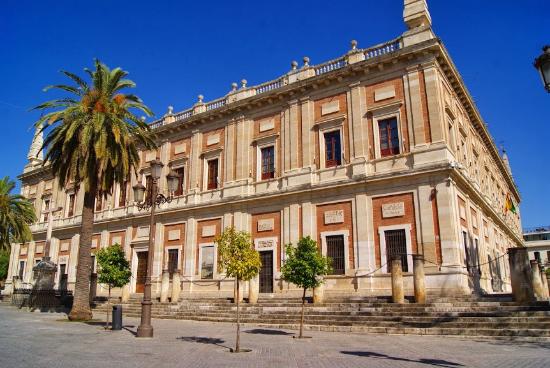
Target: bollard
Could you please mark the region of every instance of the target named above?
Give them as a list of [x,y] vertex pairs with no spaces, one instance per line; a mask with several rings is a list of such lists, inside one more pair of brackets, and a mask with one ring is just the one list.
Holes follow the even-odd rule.
[[128,285],[124,285],[122,289],[121,301],[124,303],[128,302],[130,298],[130,286]]
[[413,270],[414,292],[415,302],[421,304],[426,304],[425,276],[424,269],[424,259],[423,255],[414,254],[413,257]]
[[248,300],[249,304],[257,304],[258,300],[259,292],[259,275],[255,275],[252,279],[249,280],[248,296]]
[[537,260],[532,260],[530,261],[531,267],[531,272],[532,288],[534,292],[535,297],[538,299],[543,299],[544,297],[543,288],[541,279],[540,274],[539,264]]
[[546,273],[545,277],[547,281],[546,283],[547,285],[547,291],[548,289],[549,296],[550,298],[550,273]]
[[177,303],[179,300],[181,292],[181,281],[180,272],[179,270],[175,270],[173,274],[172,282],[171,301],[173,303]]
[[391,260],[391,271],[392,293],[392,297],[393,303],[404,304],[404,287],[403,283],[402,270],[401,259],[397,257]]
[[508,248],[508,252],[510,269],[510,275],[512,287],[513,300],[519,303],[528,303],[535,300],[531,280],[531,270],[526,247],[516,247],[514,248]]
[[313,303],[315,304],[319,304],[323,303],[324,299],[325,284],[324,283],[324,282],[319,285],[319,286],[314,288],[313,291]]
[[170,280],[169,276],[169,272],[167,269],[163,271],[161,282],[161,288],[160,301],[161,303],[165,303],[168,301],[169,289]]
[[550,297],[549,293],[547,276],[546,274],[545,267],[541,265],[539,265],[540,267],[540,275],[542,287],[542,294],[544,299],[546,300]]
[[234,285],[235,283],[234,290],[234,303],[236,303],[238,297],[239,302],[242,302],[243,300],[243,296],[244,292],[243,290],[243,286],[242,282],[240,282],[239,287],[239,294],[237,298],[237,282],[235,279]]

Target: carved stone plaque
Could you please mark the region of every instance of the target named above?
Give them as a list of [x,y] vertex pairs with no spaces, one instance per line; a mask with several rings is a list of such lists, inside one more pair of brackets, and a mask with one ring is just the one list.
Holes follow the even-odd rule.
[[394,86],[386,86],[388,87],[383,87],[375,90],[374,95],[375,93],[375,102],[395,97],[395,90]]
[[275,243],[273,239],[259,239],[256,241],[257,247],[257,249],[267,248],[271,248],[274,247]]
[[268,219],[262,219],[258,220],[257,229],[258,232],[268,231],[272,231],[274,228],[274,219],[272,218]]
[[174,230],[170,230],[168,233],[168,239],[169,241],[178,240],[180,239],[180,230],[178,229]]
[[260,122],[259,129],[260,132],[268,131],[269,130],[274,129],[275,125],[274,119],[270,119],[268,120],[264,120]]
[[151,151],[147,151],[145,155],[145,161],[148,162],[152,161],[156,159],[156,151],[154,150],[149,150]]
[[174,149],[174,154],[181,154],[186,152],[186,143],[184,142],[179,143],[175,144]]
[[60,251],[68,251],[70,246],[70,241],[63,241],[62,243],[61,241],[60,247]]
[[216,235],[216,225],[209,225],[207,226],[203,226],[202,229],[202,237],[211,237]]
[[335,101],[328,102],[321,105],[321,115],[324,115],[332,113],[337,112],[340,110],[339,107],[339,100],[335,100]]
[[44,247],[43,245],[37,245],[36,248],[35,253],[39,253],[37,254],[43,253]]
[[397,217],[404,216],[405,213],[404,202],[394,202],[396,203],[383,204],[382,207],[382,217],[385,218]]
[[120,236],[117,236],[113,237],[111,241],[111,245],[117,244],[122,245],[122,237]]
[[141,238],[150,236],[149,235],[149,227],[147,226],[139,226],[136,232],[136,238]]
[[92,243],[91,247],[93,248],[96,248],[98,245],[98,239],[92,239]]
[[20,255],[26,255],[27,253],[27,247],[21,247],[20,251]]
[[217,134],[213,134],[208,136],[207,139],[207,146],[213,145],[219,143],[220,141],[220,135],[219,133]]
[[343,223],[344,221],[344,211],[342,210],[332,210],[328,211],[324,211],[324,223],[327,224],[332,224]]

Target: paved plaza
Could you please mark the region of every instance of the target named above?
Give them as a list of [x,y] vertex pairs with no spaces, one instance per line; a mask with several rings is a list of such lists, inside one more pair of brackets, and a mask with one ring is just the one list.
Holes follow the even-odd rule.
[[534,343],[503,341],[480,341],[475,339],[419,336],[399,336],[308,332],[312,339],[298,340],[291,337],[296,332],[246,326],[242,334],[242,347],[253,349],[248,353],[232,354],[227,350],[234,345],[234,325],[170,320],[154,320],[155,338],[139,340],[133,337],[139,320],[131,318],[124,319],[125,330],[119,331],[105,331],[99,322],[83,323],[66,321],[65,315],[53,313],[32,313],[11,307],[1,306],[0,314],[0,367],[118,367],[313,367],[474,367],[550,367],[550,343]]

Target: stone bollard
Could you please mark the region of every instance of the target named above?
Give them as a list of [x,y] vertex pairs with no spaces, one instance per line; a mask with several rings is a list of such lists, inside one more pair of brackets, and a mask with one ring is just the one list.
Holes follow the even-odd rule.
[[545,267],[541,265],[539,265],[540,269],[540,275],[542,287],[542,294],[544,299],[546,300],[550,297],[548,287],[548,281],[546,276]]
[[325,286],[324,282],[317,287],[313,289],[313,303],[316,304],[320,304],[324,302],[324,296]]
[[547,288],[549,295],[550,298],[550,273],[547,273],[545,276],[546,280],[547,280],[546,285],[547,283]]
[[535,299],[531,281],[531,269],[528,257],[527,249],[524,247],[517,247],[513,248],[508,248],[508,252],[510,269],[510,275],[512,288],[513,300],[519,303],[528,303],[534,301]]
[[124,303],[128,302],[130,298],[130,287],[127,283],[127,285],[124,285],[122,289],[121,300]]
[[397,303],[402,304],[404,303],[404,289],[402,271],[402,266],[400,258],[395,258],[391,260],[391,271],[392,293],[392,299],[393,303]]
[[421,304],[426,304],[425,276],[424,269],[424,259],[423,255],[414,254],[413,257],[413,270],[414,292],[415,302]]
[[531,267],[531,272],[532,288],[534,292],[535,297],[538,299],[542,299],[544,298],[543,287],[541,279],[540,274],[539,264],[537,260],[532,260],[530,261]]
[[258,300],[259,292],[259,276],[257,275],[250,280],[249,281],[248,296],[248,300],[250,304],[257,304]]
[[165,269],[162,274],[161,285],[160,302],[165,304],[168,300],[170,281],[169,274],[169,270]]
[[[242,302],[243,300],[244,290],[242,280],[239,285],[239,294],[238,298],[239,302]],[[237,281],[235,281],[234,284],[234,301],[236,304],[237,298]]]
[[173,303],[177,303],[180,297],[181,291],[181,281],[180,272],[179,270],[175,270],[172,277],[171,301]]

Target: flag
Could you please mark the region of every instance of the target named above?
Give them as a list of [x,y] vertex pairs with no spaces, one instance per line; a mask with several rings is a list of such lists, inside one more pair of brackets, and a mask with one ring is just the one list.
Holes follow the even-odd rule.
[[506,196],[505,207],[505,212],[510,211],[515,214],[517,213],[516,208],[511,198],[510,199],[510,195],[508,195]]

